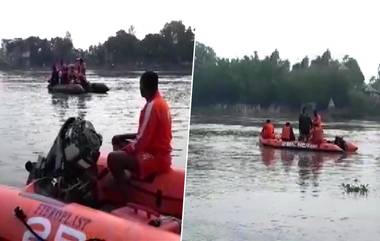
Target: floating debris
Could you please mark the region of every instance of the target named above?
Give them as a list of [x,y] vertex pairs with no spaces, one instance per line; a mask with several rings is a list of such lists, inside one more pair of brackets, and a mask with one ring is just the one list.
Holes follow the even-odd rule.
[[368,193],[368,184],[364,185],[365,184],[359,184],[357,179],[355,179],[354,182],[354,184],[348,184],[342,183],[342,186],[346,194],[347,193],[359,193],[361,195],[367,195]]

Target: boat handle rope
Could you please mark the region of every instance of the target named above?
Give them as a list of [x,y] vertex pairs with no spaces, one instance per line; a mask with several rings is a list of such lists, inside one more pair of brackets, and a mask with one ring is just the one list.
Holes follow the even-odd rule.
[[[44,239],[35,232],[26,221],[25,221],[27,217],[23,210],[18,206],[14,209],[15,216],[24,224],[24,225],[37,239],[39,241],[47,241]],[[89,238],[91,239],[87,239],[86,241],[106,241],[105,239],[93,238]]]
[[25,221],[27,217],[22,209],[18,206],[14,209],[15,216],[24,224],[24,225],[37,239],[37,240],[41,241],[45,241],[42,237],[37,234],[30,226],[31,225],[28,225],[26,221]]

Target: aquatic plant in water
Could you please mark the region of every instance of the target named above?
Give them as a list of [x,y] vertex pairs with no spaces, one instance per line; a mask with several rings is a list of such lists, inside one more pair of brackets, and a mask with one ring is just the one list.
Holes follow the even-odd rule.
[[342,187],[343,187],[345,193],[359,193],[361,195],[367,195],[368,191],[368,184],[364,185],[365,184],[359,184],[357,179],[355,179],[353,184],[348,184],[342,183]]

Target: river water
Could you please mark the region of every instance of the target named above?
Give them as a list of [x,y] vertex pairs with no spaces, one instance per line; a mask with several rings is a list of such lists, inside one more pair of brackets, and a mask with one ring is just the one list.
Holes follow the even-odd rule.
[[[264,119],[243,116],[221,115],[216,116],[193,114],[191,124],[184,225],[183,240],[251,240],[260,241],[287,240],[308,241],[313,240],[336,241],[365,241],[379,240],[380,233],[380,122],[357,121],[335,122],[325,123],[325,134],[331,138],[338,134],[359,145],[358,153],[353,155],[329,154],[278,150],[258,146],[258,136]],[[356,178],[358,183],[370,185],[368,195],[346,194],[341,187],[342,183],[354,184]],[[293,120],[293,125],[297,126]]]
[[[23,164],[28,160],[34,161],[39,153],[47,153],[65,120],[72,116],[81,116],[93,123],[97,132],[103,135],[103,142],[102,151],[107,152],[112,150],[111,139],[113,135],[123,133],[133,133],[137,131],[138,121],[140,110],[145,104],[145,100],[140,96],[139,85],[139,72],[121,75],[111,73],[107,76],[99,75],[92,71],[88,71],[88,80],[92,82],[104,82],[111,90],[106,94],[86,94],[78,96],[73,96],[62,94],[48,94],[46,79],[50,78],[48,72],[37,72],[26,71],[22,72],[0,72],[0,183],[5,184],[19,186],[25,183],[27,175]],[[172,143],[173,149],[173,166],[184,168],[187,148],[191,80],[191,76],[183,75],[159,73],[160,77],[160,83],[159,88],[171,107],[173,123],[173,139]]]

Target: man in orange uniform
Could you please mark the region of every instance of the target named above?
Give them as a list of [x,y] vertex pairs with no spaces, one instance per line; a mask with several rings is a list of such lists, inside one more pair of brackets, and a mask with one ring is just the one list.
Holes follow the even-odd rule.
[[295,137],[292,126],[291,125],[289,122],[285,122],[287,123],[285,124],[282,130],[281,137],[282,141],[294,141],[295,139]]
[[316,124],[312,129],[311,133],[311,137],[310,142],[313,144],[317,144],[317,145],[321,144],[324,140],[324,135],[322,126]]
[[261,134],[262,138],[267,139],[275,139],[274,126],[269,119],[268,119],[264,125],[262,129]]
[[[115,136],[112,141],[115,150],[108,155],[108,167],[116,181],[121,184],[129,180],[124,171],[126,169],[139,178],[143,179],[157,173],[167,172],[170,168],[171,162],[171,141],[172,137],[171,124],[171,117],[168,105],[164,99],[160,94],[158,90],[158,75],[150,71],[144,73],[140,79],[140,90],[141,94],[147,101],[143,109],[140,114],[138,133],[135,135],[128,134]],[[131,140],[126,140],[130,138],[134,138]]]
[[83,88],[87,89],[89,86],[89,84],[87,80],[86,79],[86,65],[83,59],[81,58],[77,58],[75,65],[76,72],[77,76],[78,83],[82,85],[83,87]]
[[311,137],[310,142],[314,144],[320,144],[323,142],[324,138],[323,130],[322,125],[321,117],[318,113],[317,110],[314,110],[314,117],[312,123],[313,121],[313,127],[311,131]]

